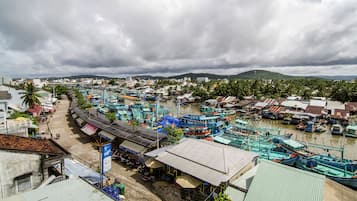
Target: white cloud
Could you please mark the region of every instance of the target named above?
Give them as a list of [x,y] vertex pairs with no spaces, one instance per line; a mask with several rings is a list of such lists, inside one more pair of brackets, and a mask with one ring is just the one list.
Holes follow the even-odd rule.
[[[95,73],[106,74],[153,73],[212,72],[224,74],[234,73],[253,68],[269,69],[292,74],[357,74],[357,28],[357,5],[354,0],[273,0],[269,1],[253,0],[249,1],[241,0],[195,0],[191,1],[173,0],[157,0],[153,1],[141,0],[126,1],[122,0],[109,0],[101,3],[93,0],[33,1],[5,0],[0,2],[0,74],[17,75],[50,74],[59,75]],[[225,68],[224,72],[216,70]],[[223,67],[216,67],[222,63]]]

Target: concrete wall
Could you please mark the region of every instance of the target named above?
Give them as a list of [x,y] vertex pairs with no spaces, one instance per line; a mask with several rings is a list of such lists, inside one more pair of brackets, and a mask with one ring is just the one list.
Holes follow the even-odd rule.
[[0,151],[0,198],[7,197],[16,194],[16,186],[14,178],[32,172],[32,188],[36,188],[42,181],[41,158],[41,156],[36,154],[18,153],[6,151]]

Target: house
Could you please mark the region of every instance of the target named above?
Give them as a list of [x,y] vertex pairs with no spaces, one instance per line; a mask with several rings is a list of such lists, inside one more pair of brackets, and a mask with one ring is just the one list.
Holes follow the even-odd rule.
[[326,107],[326,100],[315,99],[311,99],[309,102],[309,106],[325,107],[324,108]]
[[251,168],[255,166],[258,155],[254,153],[242,150],[229,146],[204,140],[186,138],[178,144],[152,151],[145,154],[146,156],[151,157],[153,161],[163,164],[162,167],[167,174],[175,178],[177,184],[184,188],[198,189],[203,193],[209,194],[217,189],[225,188],[226,185],[232,180],[238,178]]
[[353,115],[357,114],[357,102],[347,102],[345,108],[346,106],[346,110],[351,114],[349,115]]
[[309,104],[300,101],[290,100],[286,100],[282,102],[281,105],[282,106],[288,109],[292,110],[305,111],[308,105]]
[[316,106],[310,105],[306,108],[305,112],[311,114],[318,116],[318,117],[323,115],[325,114],[324,109],[324,107],[320,106]]
[[46,140],[7,135],[0,134],[0,187],[2,191],[1,198],[3,198],[22,192],[37,188],[40,185],[45,182],[53,182],[62,180],[65,178],[64,171],[64,158],[69,156],[68,152],[55,142],[51,140]]
[[56,201],[60,200],[67,201],[113,201],[113,199],[111,198],[102,191],[96,188],[80,178],[73,178],[59,182],[49,185],[33,190],[12,196],[4,199],[3,201],[38,201],[42,200],[51,201]]
[[332,114],[334,113],[336,109],[341,110],[345,110],[346,106],[342,102],[338,101],[332,101],[328,100],[326,106],[326,107],[328,114]]

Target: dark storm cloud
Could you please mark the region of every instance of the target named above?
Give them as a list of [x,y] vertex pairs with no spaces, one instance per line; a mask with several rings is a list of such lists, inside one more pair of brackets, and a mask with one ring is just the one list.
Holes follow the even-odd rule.
[[[246,1],[242,0],[195,0],[191,1],[173,0],[157,0],[153,1],[141,0],[126,1],[122,0],[110,0],[102,2],[91,0],[34,1],[4,0],[0,2],[0,73],[9,75],[90,73],[113,74],[173,73],[192,72],[212,72],[224,74],[235,73],[243,70],[255,68],[272,69],[278,68],[283,72],[292,73],[292,66],[297,66],[297,73],[319,70],[321,74],[340,73],[344,74],[357,73],[357,69],[350,66],[357,63],[357,5],[354,0],[335,1],[331,0],[273,0],[269,1],[255,0]],[[338,70],[328,65],[334,65]],[[305,66],[305,70],[301,70]]]

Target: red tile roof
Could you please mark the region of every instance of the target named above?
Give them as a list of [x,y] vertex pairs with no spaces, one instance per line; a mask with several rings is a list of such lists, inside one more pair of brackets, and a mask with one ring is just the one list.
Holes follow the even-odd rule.
[[282,111],[284,111],[285,108],[280,106],[273,106],[269,108],[269,111],[274,113],[278,113]]
[[11,135],[8,135],[0,134],[0,150],[9,150],[18,151],[31,152],[43,154],[51,154],[60,155],[68,154],[68,152],[66,151],[56,143],[55,142],[51,140],[47,140],[30,138]]
[[347,110],[336,109],[334,112],[334,114],[332,116],[337,119],[347,119],[349,116],[349,114]]
[[321,115],[324,109],[324,107],[318,106],[313,106],[309,105],[309,107],[308,105],[305,111],[307,113],[315,114],[317,115]]

